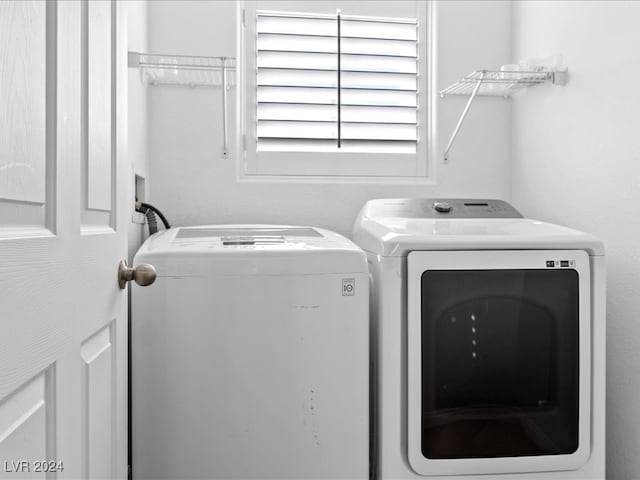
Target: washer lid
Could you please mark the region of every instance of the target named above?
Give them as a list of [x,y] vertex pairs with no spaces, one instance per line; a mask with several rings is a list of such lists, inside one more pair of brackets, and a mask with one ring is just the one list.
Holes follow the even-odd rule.
[[235,239],[243,239],[247,242],[274,241],[280,240],[284,241],[284,238],[295,239],[303,237],[311,237],[320,238],[324,236],[316,229],[309,227],[250,227],[234,226],[230,227],[190,227],[180,228],[175,237],[174,241],[184,241],[184,239],[209,238],[219,238],[223,245],[228,244]]
[[[406,256],[410,251],[429,250],[506,250],[579,249],[587,251],[591,255],[604,255],[604,249],[601,241],[590,235],[569,228],[530,219],[522,218],[518,212],[506,203],[489,200],[472,202],[493,205],[500,205],[509,207],[495,213],[485,212],[484,216],[470,216],[465,214],[460,216],[446,217],[430,213],[420,216],[419,211],[429,205],[433,206],[440,199],[381,199],[368,202],[362,209],[356,219],[352,239],[365,250],[385,256]],[[445,202],[469,203],[469,200],[441,200]],[[481,208],[487,208],[484,204]]]
[[167,276],[263,275],[347,273],[367,273],[366,255],[356,244],[334,232],[313,227],[300,227],[265,225],[219,225],[215,226],[180,227],[157,233],[146,241],[135,256],[134,264],[147,263],[154,265],[160,277]]

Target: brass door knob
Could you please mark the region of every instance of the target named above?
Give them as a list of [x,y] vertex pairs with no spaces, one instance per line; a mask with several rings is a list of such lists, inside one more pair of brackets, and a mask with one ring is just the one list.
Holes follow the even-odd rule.
[[154,267],[149,264],[140,264],[134,268],[128,267],[125,260],[121,260],[119,264],[118,273],[118,282],[120,289],[125,289],[127,282],[134,281],[141,286],[148,286],[154,283],[156,279],[157,273]]

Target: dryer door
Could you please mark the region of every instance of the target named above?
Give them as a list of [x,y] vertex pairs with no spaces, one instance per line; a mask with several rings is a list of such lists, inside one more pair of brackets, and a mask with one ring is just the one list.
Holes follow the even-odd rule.
[[589,259],[585,251],[477,251],[413,252],[408,255],[408,454],[410,466],[420,475],[512,473],[577,469],[587,461],[590,449],[590,281]]

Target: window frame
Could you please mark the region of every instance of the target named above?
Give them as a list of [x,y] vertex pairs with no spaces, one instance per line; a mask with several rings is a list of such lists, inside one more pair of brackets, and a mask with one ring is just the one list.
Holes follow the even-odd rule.
[[[297,180],[325,181],[369,179],[391,181],[432,181],[435,137],[434,121],[435,103],[433,61],[433,18],[431,2],[415,2],[418,18],[418,50],[417,73],[418,83],[417,138],[416,153],[315,152],[257,151],[256,52],[256,12],[271,9],[267,2],[245,1],[238,4],[239,27],[238,32],[238,93],[237,97],[238,113],[238,178],[246,180]],[[328,13],[319,11],[305,13]]]

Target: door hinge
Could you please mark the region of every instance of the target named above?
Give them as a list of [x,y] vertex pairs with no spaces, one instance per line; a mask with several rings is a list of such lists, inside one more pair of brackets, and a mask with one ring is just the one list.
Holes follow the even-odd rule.
[[246,10],[244,9],[242,9],[242,23],[245,28],[246,26]]
[[242,145],[243,151],[247,152],[246,151],[246,134],[243,134],[242,137]]

